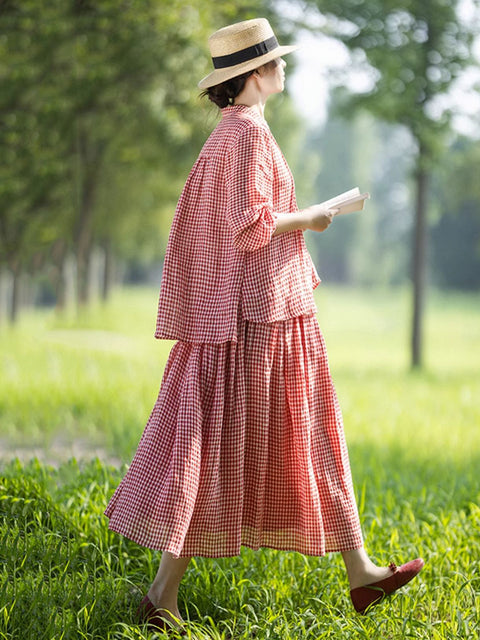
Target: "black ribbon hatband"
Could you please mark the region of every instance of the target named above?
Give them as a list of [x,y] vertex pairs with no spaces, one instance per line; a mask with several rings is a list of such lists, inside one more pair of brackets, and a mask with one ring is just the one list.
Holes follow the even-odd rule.
[[278,42],[275,36],[272,37],[259,43],[228,55],[212,57],[213,64],[215,69],[219,69],[233,66],[256,58],[270,52],[279,46]]

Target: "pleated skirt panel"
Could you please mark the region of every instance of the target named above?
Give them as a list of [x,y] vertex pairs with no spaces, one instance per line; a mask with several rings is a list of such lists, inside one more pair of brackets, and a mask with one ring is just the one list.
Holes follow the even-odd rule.
[[237,343],[203,344],[176,342],[169,355],[158,397],[128,471],[112,497],[105,512],[111,529],[146,547],[170,552],[175,556],[225,557],[239,554],[242,544],[255,549],[267,547],[318,556],[330,552],[361,548],[363,542],[353,488],[340,408],[330,373],[325,345],[316,317],[312,315],[269,324],[240,321]]

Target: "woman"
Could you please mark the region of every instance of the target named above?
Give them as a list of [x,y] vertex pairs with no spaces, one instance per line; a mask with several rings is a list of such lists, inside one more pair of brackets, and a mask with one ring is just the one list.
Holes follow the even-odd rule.
[[264,108],[268,96],[283,91],[286,65],[281,56],[296,49],[279,45],[267,20],[257,19],[238,23],[214,32],[209,41],[215,70],[198,84],[221,109],[222,118],[204,146],[188,178],[177,207],[170,234],[160,292],[156,337],[177,340],[170,354],[157,400],[129,470],[106,508],[110,528],[147,547],[163,551],[159,572],[139,608],[139,617],[157,629],[182,623],[177,601],[179,584],[192,555],[211,557],[238,555],[243,544],[252,548],[268,547],[321,556],[328,552],[341,552],[345,563],[354,607],[361,613],[418,574],[424,563],[420,558],[400,567],[376,567],[364,550],[351,479],[340,409],[330,375],[324,343],[317,321],[313,290],[320,282],[304,243],[303,230],[326,231],[335,213],[317,205],[298,211],[291,172],[265,121]]

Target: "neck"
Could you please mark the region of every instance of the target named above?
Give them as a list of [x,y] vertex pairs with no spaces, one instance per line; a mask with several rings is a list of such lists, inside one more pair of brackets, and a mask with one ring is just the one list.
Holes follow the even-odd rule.
[[264,110],[267,97],[261,93],[253,82],[248,82],[249,78],[246,83],[244,88],[240,94],[235,98],[234,103],[236,105],[244,105],[256,109],[261,116],[264,117]]

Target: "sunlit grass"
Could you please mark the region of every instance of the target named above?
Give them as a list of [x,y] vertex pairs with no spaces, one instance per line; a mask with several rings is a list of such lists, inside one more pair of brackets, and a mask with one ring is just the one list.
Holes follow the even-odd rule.
[[[379,563],[400,562],[422,554],[427,564],[419,579],[365,617],[354,614],[340,557],[334,554],[321,559],[269,550],[254,552],[245,548],[239,557],[214,560],[194,559],[182,586],[181,601],[191,637],[226,639],[402,639],[448,640],[480,637],[480,484],[478,473],[480,458],[480,302],[475,296],[434,294],[430,298],[426,320],[425,371],[413,374],[409,372],[408,345],[409,300],[405,291],[365,292],[322,287],[318,293],[320,323],[326,337],[332,371],[342,407],[352,466],[367,548]],[[134,623],[134,610],[157,569],[158,555],[108,531],[103,509],[125,470],[120,462],[114,467],[104,461],[68,462],[69,444],[82,440],[86,458],[98,445],[104,453],[128,464],[157,394],[170,343],[153,340],[156,305],[156,290],[119,291],[107,308],[98,307],[79,321],[45,312],[24,316],[18,330],[0,332],[0,437],[4,472],[0,484],[0,639],[143,639],[153,636]],[[27,456],[34,446],[49,460],[58,453],[58,465],[6,463],[11,448]]]
[[0,333],[0,347],[2,354],[0,400],[1,438],[18,447],[46,445],[51,446],[53,441],[68,442],[73,438],[82,440],[91,447],[102,446],[111,453],[127,458],[135,444],[157,394],[163,369],[171,343],[153,339],[155,319],[156,292],[132,289],[127,293],[119,293],[108,307],[100,306],[78,320],[69,317],[59,318],[52,312],[25,316],[17,330]]
[[[152,288],[117,292],[110,305],[98,307],[78,320],[57,318],[53,312],[37,313],[25,316],[18,331],[0,331],[0,397],[1,443],[29,447],[81,439],[89,446],[101,446],[111,454],[127,460],[131,455],[157,395],[163,369],[172,343],[153,339],[157,294]],[[414,436],[420,456],[423,450],[440,456],[446,450],[467,456],[474,450],[470,437],[476,437],[475,425],[480,424],[479,396],[480,392],[480,302],[474,296],[432,295],[426,317],[425,372],[409,374],[408,337],[410,300],[404,291],[377,292],[331,289],[322,285],[317,294],[320,322],[326,338],[331,367],[343,410],[349,441],[372,439],[379,446],[393,437],[403,450]]]
[[[322,559],[268,550],[254,552],[245,548],[239,557],[213,560],[194,558],[181,588],[182,611],[200,631],[196,638],[399,638],[477,638],[480,615],[480,581],[478,577],[480,512],[473,474],[464,477],[460,494],[455,496],[441,464],[432,464],[431,477],[436,485],[419,491],[423,473],[411,462],[387,481],[381,491],[376,483],[366,489],[359,500],[368,547],[379,561],[402,560],[421,552],[428,562],[420,578],[390,601],[363,617],[354,614],[348,598],[348,588],[339,557],[332,555]],[[120,475],[97,461],[80,468],[72,461],[55,470],[35,464],[7,467],[2,484],[0,547],[3,557],[0,626],[1,637],[42,638],[148,638],[134,620],[134,610],[157,569],[158,555],[109,532],[101,512]]]

